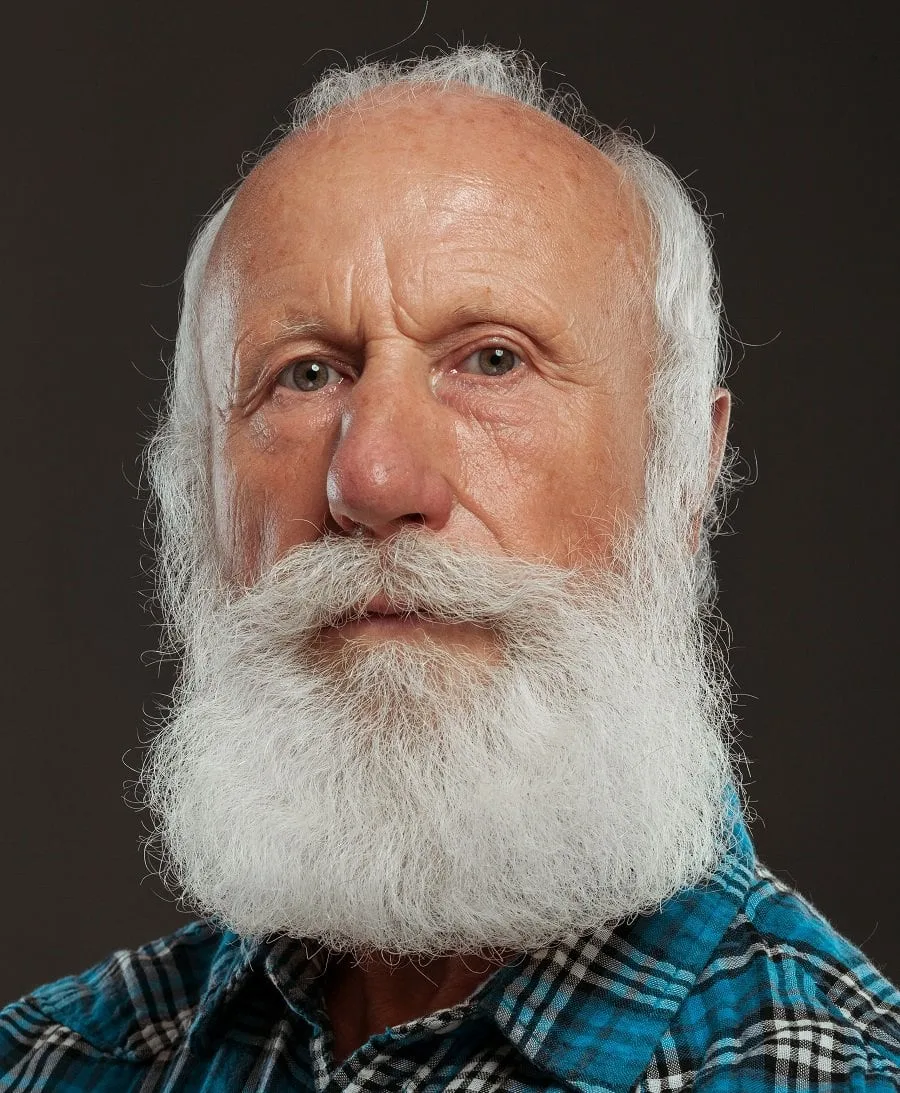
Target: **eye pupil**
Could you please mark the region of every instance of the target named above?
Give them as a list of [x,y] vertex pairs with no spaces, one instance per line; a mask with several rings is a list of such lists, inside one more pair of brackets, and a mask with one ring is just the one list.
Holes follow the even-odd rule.
[[510,350],[499,346],[482,349],[478,354],[479,360],[479,367],[484,374],[495,376],[504,374],[514,368],[517,360],[516,354]]
[[327,366],[317,361],[296,363],[293,372],[293,380],[296,387],[301,390],[307,391],[316,390],[326,385],[328,374]]

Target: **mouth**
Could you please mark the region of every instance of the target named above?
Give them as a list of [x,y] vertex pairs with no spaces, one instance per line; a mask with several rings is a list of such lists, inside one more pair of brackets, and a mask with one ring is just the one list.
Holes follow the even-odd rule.
[[386,596],[380,595],[373,598],[363,605],[349,609],[329,619],[323,630],[348,636],[353,632],[360,632],[366,629],[390,627],[396,628],[422,626],[437,624],[437,620],[411,606],[392,602]]
[[329,620],[320,632],[320,639],[325,647],[343,644],[364,645],[386,641],[400,641],[406,643],[426,642],[444,647],[473,651],[481,650],[491,658],[496,645],[496,636],[491,627],[474,622],[450,621],[438,617],[413,605],[394,602],[383,595],[378,595],[365,603]]
[[367,603],[357,617],[362,618],[369,618],[412,617],[418,614],[413,608],[402,605],[394,604],[386,597],[381,595],[375,597]]

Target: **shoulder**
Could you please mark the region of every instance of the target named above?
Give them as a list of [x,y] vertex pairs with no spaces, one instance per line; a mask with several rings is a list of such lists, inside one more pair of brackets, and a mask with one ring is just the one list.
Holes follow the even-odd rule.
[[728,1071],[744,1074],[734,1089],[900,1090],[900,992],[850,943],[840,935],[813,906],[763,868],[758,867],[742,907],[696,981],[677,1023],[676,1037],[693,1046],[698,1090],[733,1088],[716,1080],[704,1084],[701,1077]]
[[[170,1055],[184,1039],[203,1001],[233,965],[238,940],[201,923],[192,923],[175,933],[132,951],[118,951],[87,971],[43,986],[0,1011],[0,1091],[20,1088],[19,1081],[27,1081],[27,1089],[42,1090],[55,1073],[65,1071],[68,1082],[79,1073],[79,1067],[93,1075],[101,1061],[111,1074],[119,1065],[127,1067]],[[107,1089],[93,1078],[83,1088]],[[64,1088],[82,1088],[77,1083]]]

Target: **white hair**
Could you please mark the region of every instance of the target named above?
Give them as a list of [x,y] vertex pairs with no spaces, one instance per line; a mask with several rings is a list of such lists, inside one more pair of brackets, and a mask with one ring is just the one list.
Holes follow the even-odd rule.
[[[669,166],[645,149],[632,135],[597,123],[572,90],[545,91],[538,66],[527,53],[463,46],[437,56],[390,63],[377,62],[327,70],[307,94],[295,101],[290,123],[280,132],[285,136],[323,124],[331,111],[352,106],[373,92],[412,94],[419,88],[446,90],[464,86],[479,94],[504,97],[556,119],[587,140],[618,166],[647,207],[652,235],[652,271],[658,340],[654,377],[649,404],[652,438],[646,469],[646,514],[651,524],[681,545],[689,541],[692,522],[703,519],[692,575],[699,604],[709,603],[714,589],[708,539],[717,526],[721,500],[729,479],[727,467],[710,493],[708,475],[711,428],[711,397],[724,372],[725,345],[721,327],[721,304],[708,229],[689,192]],[[209,569],[214,557],[210,484],[210,439],[207,400],[201,376],[199,314],[201,287],[212,248],[234,197],[233,191],[203,225],[193,242],[184,277],[182,306],[169,388],[159,428],[147,448],[147,466],[156,504],[158,592],[174,647],[179,648],[203,587],[219,577]]]
[[[648,410],[652,426],[644,518],[616,541],[614,565],[598,576],[514,558],[474,556],[414,527],[385,540],[328,534],[290,550],[248,588],[231,588],[217,571],[210,491],[210,423],[200,367],[199,299],[208,259],[231,201],[209,218],[194,243],[185,274],[183,304],[165,416],[148,452],[158,510],[160,592],[174,642],[186,654],[171,708],[147,755],[142,779],[166,878],[204,913],[248,936],[285,932],[347,950],[419,953],[535,948],[570,931],[582,932],[640,912],[709,875],[728,845],[731,709],[725,664],[707,622],[712,590],[708,540],[717,515],[708,487],[712,394],[723,368],[719,297],[707,229],[688,192],[671,170],[630,136],[599,126],[572,93],[545,93],[536,64],[525,54],[464,47],[435,58],[328,71],[295,106],[288,133],[324,124],[336,108],[355,108],[373,91],[400,96],[464,85],[479,94],[505,97],[565,123],[617,164],[646,206],[652,230],[651,267],[659,342]],[[490,666],[434,642],[380,642],[329,658],[322,652],[322,631],[361,617],[376,594],[432,621],[474,624],[494,636],[498,661]],[[698,553],[690,556],[692,526],[701,514],[706,522]]]

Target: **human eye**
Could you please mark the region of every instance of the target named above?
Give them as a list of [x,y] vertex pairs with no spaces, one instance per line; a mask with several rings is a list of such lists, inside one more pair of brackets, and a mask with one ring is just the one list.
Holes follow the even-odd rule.
[[480,348],[472,353],[461,362],[456,371],[477,375],[492,377],[502,376],[519,368],[523,363],[523,358],[509,347],[498,345],[493,345]]
[[325,361],[314,359],[308,359],[293,362],[281,370],[276,377],[276,385],[292,390],[304,392],[313,392],[340,383],[345,377],[331,365]]

